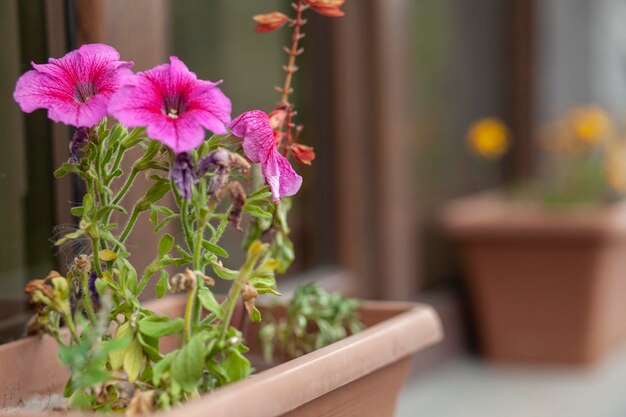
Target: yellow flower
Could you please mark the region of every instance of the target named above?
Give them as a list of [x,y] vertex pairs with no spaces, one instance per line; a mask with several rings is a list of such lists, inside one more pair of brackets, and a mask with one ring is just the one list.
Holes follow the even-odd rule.
[[607,113],[602,109],[598,107],[580,107],[572,110],[570,114],[570,118],[574,135],[579,140],[587,144],[592,145],[606,139],[611,131],[612,125],[611,120]]
[[470,127],[467,138],[469,145],[473,151],[484,157],[494,159],[499,157],[507,151],[509,147],[509,131],[502,121],[496,118],[485,118],[477,121]]

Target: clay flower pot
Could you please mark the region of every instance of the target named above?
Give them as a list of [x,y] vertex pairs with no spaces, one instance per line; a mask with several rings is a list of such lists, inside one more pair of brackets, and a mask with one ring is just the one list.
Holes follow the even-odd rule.
[[458,244],[464,265],[483,350],[487,357],[498,360],[586,363],[600,359],[626,336],[626,204],[620,203],[566,210],[514,203],[495,193],[486,193],[452,202],[445,209],[443,218],[445,228]]
[[[410,358],[412,354],[442,339],[442,331],[438,317],[430,307],[421,304],[392,302],[366,302],[362,305],[361,316],[367,328],[361,332],[314,352],[260,372],[247,379],[219,389],[161,415],[176,417],[187,417],[213,415],[223,417],[332,416],[369,416],[376,417],[393,416],[397,397],[410,369]],[[45,396],[52,392],[60,392],[69,374],[57,358],[57,345],[51,337],[39,338],[32,337],[0,346],[0,408],[14,407],[36,394]],[[181,315],[184,307],[184,298],[172,296],[148,304],[147,307],[160,313],[175,316]],[[246,336],[248,340],[256,339],[256,327],[250,326]],[[48,411],[48,415],[58,415],[58,412]],[[29,413],[40,417],[46,413]],[[254,354],[255,346],[251,342]]]

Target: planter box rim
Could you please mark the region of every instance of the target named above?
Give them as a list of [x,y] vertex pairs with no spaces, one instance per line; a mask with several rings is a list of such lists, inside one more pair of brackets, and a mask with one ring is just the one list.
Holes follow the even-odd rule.
[[[375,371],[401,360],[420,350],[441,340],[443,336],[441,324],[437,315],[431,307],[423,304],[406,302],[363,301],[362,310],[375,310],[392,316],[340,341],[298,358],[283,363],[253,375],[247,379],[225,386],[176,408],[157,414],[169,417],[205,416],[208,412],[224,417],[272,417],[282,415]],[[0,346],[0,358],[10,349],[19,349],[39,342],[34,338],[28,338]],[[168,302],[166,298],[154,302],[149,306],[157,311]],[[280,401],[276,400],[278,392],[283,392],[286,386],[290,387],[288,395],[280,395]],[[43,416],[47,412],[29,412],[21,415]],[[67,412],[66,415],[97,415],[93,413]]]
[[578,240],[599,240],[626,239],[626,202],[617,202],[608,204],[573,207],[569,209],[550,209],[540,204],[513,202],[506,198],[502,192],[490,190],[452,200],[445,204],[440,219],[441,225],[450,235],[460,240],[482,238],[492,239],[503,238],[508,239],[512,236],[519,238],[550,238],[574,242]]

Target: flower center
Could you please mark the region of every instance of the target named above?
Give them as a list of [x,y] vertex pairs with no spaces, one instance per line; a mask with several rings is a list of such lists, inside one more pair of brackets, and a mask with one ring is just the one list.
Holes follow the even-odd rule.
[[88,101],[92,97],[97,94],[97,88],[95,84],[91,81],[80,81],[75,85],[74,92],[74,100],[78,103],[84,103]]
[[167,116],[173,119],[177,119],[184,112],[186,108],[186,104],[180,95],[174,95],[172,96],[168,96],[163,99],[162,113]]

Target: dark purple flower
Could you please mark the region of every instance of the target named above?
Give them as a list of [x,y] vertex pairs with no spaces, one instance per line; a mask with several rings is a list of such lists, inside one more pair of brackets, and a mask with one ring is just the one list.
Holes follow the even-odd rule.
[[[94,268],[89,274],[88,281],[88,287],[89,295],[91,299],[93,304],[96,306],[100,306],[100,296],[97,291],[96,286],[96,279],[98,278],[97,273]],[[106,266],[105,264],[102,265]]]
[[178,190],[183,198],[188,200],[191,199],[193,186],[198,180],[195,171],[195,169],[191,155],[187,151],[176,155],[173,166],[170,171],[170,177],[174,182]]
[[69,163],[78,163],[82,156],[81,153],[84,148],[85,148],[89,141],[89,128],[81,127],[76,130],[70,143],[70,154]]

